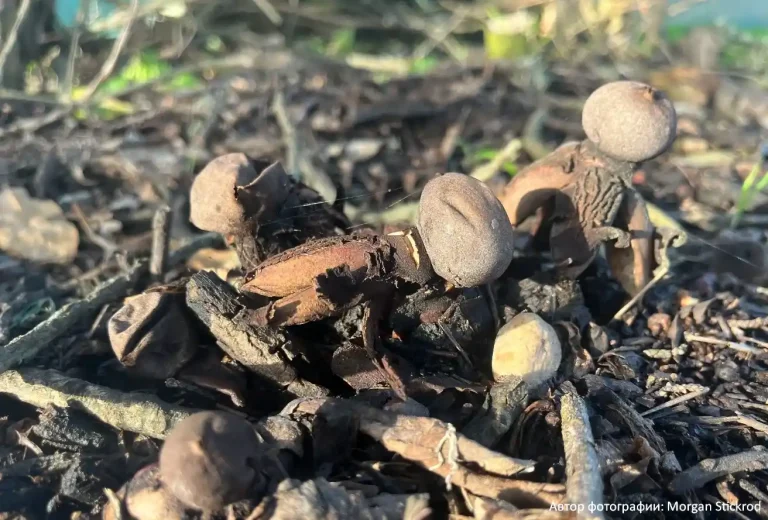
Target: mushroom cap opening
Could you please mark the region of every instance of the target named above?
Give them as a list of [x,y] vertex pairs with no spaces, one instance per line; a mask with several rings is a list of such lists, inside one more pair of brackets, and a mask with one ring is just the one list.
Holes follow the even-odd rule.
[[595,90],[586,101],[582,115],[582,126],[589,140],[593,142],[600,151],[614,158],[631,162],[640,162],[654,158],[667,150],[676,137],[677,123],[676,113],[673,104],[663,92],[643,83],[634,81],[616,81],[604,85]]
[[258,475],[251,462],[258,454],[260,443],[250,423],[236,416],[221,412],[201,412],[192,415],[176,425],[166,439],[160,453],[159,465],[162,482],[180,501],[192,507],[205,511],[214,511],[246,497],[256,482]]
[[482,285],[498,278],[504,273],[511,262],[513,254],[513,228],[501,203],[484,183],[472,177],[457,173],[447,173],[428,182],[423,191],[420,199],[418,229],[435,272],[446,280],[460,287],[470,287]]

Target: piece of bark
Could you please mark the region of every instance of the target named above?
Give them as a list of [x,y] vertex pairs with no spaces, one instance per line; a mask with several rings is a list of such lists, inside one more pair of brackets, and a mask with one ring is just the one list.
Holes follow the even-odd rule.
[[706,459],[680,473],[673,478],[668,487],[671,492],[677,494],[682,494],[702,487],[711,481],[733,473],[761,471],[768,468],[768,450],[762,449],[753,449],[744,452],[713,459]]
[[585,403],[570,382],[566,382],[562,386],[566,393],[562,396],[560,408],[561,427],[564,447],[567,479],[566,488],[566,496],[569,503],[584,509],[580,513],[580,518],[601,519],[605,516],[600,512],[590,512],[590,505],[603,503],[603,483],[600,469],[600,465]]
[[483,410],[479,413],[463,428],[462,433],[470,439],[488,448],[493,448],[509,430],[514,422],[522,412],[528,400],[528,386],[517,377],[512,380],[494,384],[490,389],[483,406]]
[[437,419],[399,415],[379,410],[357,403],[330,398],[298,400],[288,405],[281,413],[286,414],[297,412],[315,415],[353,417],[359,422],[360,431],[378,441],[387,449],[423,467],[445,479],[447,484],[453,484],[480,496],[503,500],[525,507],[544,507],[560,503],[565,499],[563,485],[517,480],[509,477],[531,472],[536,464],[532,461],[512,458],[490,450],[458,433],[452,425]]
[[617,417],[627,426],[633,436],[641,436],[647,440],[655,451],[663,454],[667,452],[666,443],[654,430],[652,421],[643,417],[629,404],[621,397],[612,390],[607,387],[602,378],[585,378],[589,391],[589,396],[594,398],[599,402],[603,408],[613,411]]
[[105,423],[117,429],[143,434],[150,437],[161,439],[179,422],[198,410],[165,403],[154,396],[138,393],[126,393],[78,379],[68,377],[57,371],[29,368],[15,370],[10,370],[0,374],[0,392],[9,394],[23,402],[42,408],[52,404],[62,408],[73,407],[83,410]]
[[391,292],[391,285],[377,278],[367,279],[358,283],[356,276],[346,264],[329,269],[324,273],[315,277],[313,285],[290,295],[271,302],[264,307],[245,313],[243,317],[255,326],[268,327],[272,328],[299,325],[340,315],[344,312],[366,301],[383,297]]
[[198,272],[187,283],[187,305],[207,327],[225,352],[248,369],[276,385],[288,389],[297,395],[324,395],[328,392],[318,386],[300,379],[295,369],[280,353],[284,349],[297,355],[298,350],[286,332],[276,329],[254,326],[242,318],[245,308],[234,289],[211,272]]
[[398,364],[394,356],[385,349],[380,340],[380,322],[384,309],[381,302],[375,300],[366,303],[363,315],[362,334],[363,344],[368,355],[384,378],[398,397],[404,401],[408,398],[406,390],[406,386],[409,379],[407,375],[401,374],[405,370],[397,370]]

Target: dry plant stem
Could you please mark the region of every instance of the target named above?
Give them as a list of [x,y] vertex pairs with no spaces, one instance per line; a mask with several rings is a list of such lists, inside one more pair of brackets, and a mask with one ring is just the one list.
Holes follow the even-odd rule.
[[[65,117],[70,113],[70,107],[58,108],[47,113],[42,116],[21,119],[0,129],[0,140],[9,135],[19,132],[33,133],[40,129]],[[60,105],[59,101],[51,100],[52,104]],[[0,97],[4,97],[1,93]]]
[[630,431],[633,436],[641,436],[645,438],[658,453],[667,453],[667,448],[664,439],[656,433],[651,420],[643,417],[628,403],[611,389],[607,387],[597,379],[590,378],[586,381],[589,387],[589,396],[603,402],[604,407],[616,415],[626,426]]
[[460,434],[449,424],[437,419],[399,415],[375,409],[355,403],[327,398],[323,399],[309,399],[287,408],[282,413],[300,412],[312,414],[354,417],[359,423],[361,431],[379,442],[387,449],[419,465],[476,495],[503,500],[523,506],[540,507],[562,502],[564,498],[564,487],[560,485],[517,480],[510,477],[532,471],[535,463],[529,460],[515,459],[490,450]]
[[96,316],[104,305],[125,297],[135,285],[147,267],[146,263],[137,263],[127,273],[119,275],[101,284],[98,288],[83,299],[66,305],[54,313],[47,319],[25,334],[14,339],[4,347],[0,348],[0,372],[10,369],[39,354],[55,340],[68,332],[78,324]]
[[672,407],[700,396],[704,395],[710,391],[710,389],[705,387],[697,391],[692,392],[688,394],[672,399],[667,402],[652,408],[640,414],[640,415],[644,417],[652,414],[658,411]]
[[127,42],[131,30],[138,11],[138,0],[131,0],[130,12],[129,17],[120,34],[113,46],[108,57],[102,66],[98,74],[87,86],[82,99],[82,103],[87,103],[101,84],[108,78],[115,68],[118,59]]
[[520,139],[513,139],[500,151],[494,157],[491,161],[474,169],[469,175],[481,181],[485,182],[493,178],[502,167],[506,161],[515,161],[518,157],[520,151],[522,147]]
[[624,315],[628,311],[643,298],[644,295],[668,274],[669,270],[668,268],[663,268],[658,270],[654,277],[614,315],[613,320],[620,320]]
[[155,279],[159,279],[165,273],[168,257],[168,250],[170,229],[172,224],[172,216],[170,207],[166,205],[160,208],[155,212],[152,223],[152,248],[149,269],[151,274]]
[[6,61],[17,41],[19,29],[27,15],[29,8],[31,4],[31,0],[22,0],[17,13],[16,18],[6,38],[4,38],[5,42],[0,52],[0,84],[2,84],[3,76],[3,71]]
[[583,506],[582,518],[601,519],[605,517],[599,512],[589,513],[589,505],[602,503],[603,497],[603,483],[597,454],[586,405],[581,397],[577,393],[572,384],[566,382],[563,386],[566,392],[561,399],[560,413],[562,434],[564,446],[567,478],[567,489],[566,496],[569,503]]
[[166,403],[151,395],[136,393],[125,393],[106,387],[92,384],[85,381],[68,377],[57,371],[31,368],[8,370],[0,375],[0,392],[9,394],[24,402],[40,408],[52,405],[64,408],[79,408],[105,423],[117,429],[129,431],[160,439],[164,438],[176,424],[196,411]]
[[675,476],[669,485],[669,490],[676,494],[681,494],[701,488],[711,481],[733,473],[752,472],[768,469],[768,450],[759,450],[753,449],[734,455],[730,455],[715,459],[707,459]]

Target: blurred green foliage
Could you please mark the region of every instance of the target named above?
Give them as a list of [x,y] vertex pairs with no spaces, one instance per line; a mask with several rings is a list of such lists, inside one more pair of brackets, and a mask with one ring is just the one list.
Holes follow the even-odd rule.
[[768,186],[768,171],[761,172],[761,165],[756,163],[743,183],[741,189],[737,202],[734,214],[731,221],[731,228],[736,228],[743,217],[744,213],[752,209],[752,206],[755,195],[765,190]]

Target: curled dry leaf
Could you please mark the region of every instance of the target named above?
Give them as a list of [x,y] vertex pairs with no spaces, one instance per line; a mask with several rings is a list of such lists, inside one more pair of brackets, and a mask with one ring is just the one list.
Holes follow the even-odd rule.
[[12,256],[42,263],[69,264],[76,257],[79,245],[79,234],[75,225],[66,220],[60,207],[53,201],[30,198],[26,190],[22,188],[7,188],[0,192],[0,249]]
[[108,334],[112,348],[118,360],[130,370],[143,377],[162,379],[172,376],[193,357],[198,345],[191,335],[184,304],[185,292],[167,288],[151,290],[125,299],[123,306],[108,321]]
[[369,357],[365,349],[355,345],[348,344],[340,347],[334,351],[331,363],[331,369],[335,375],[341,378],[355,390],[359,390],[375,388],[386,382],[386,379],[374,362]]

